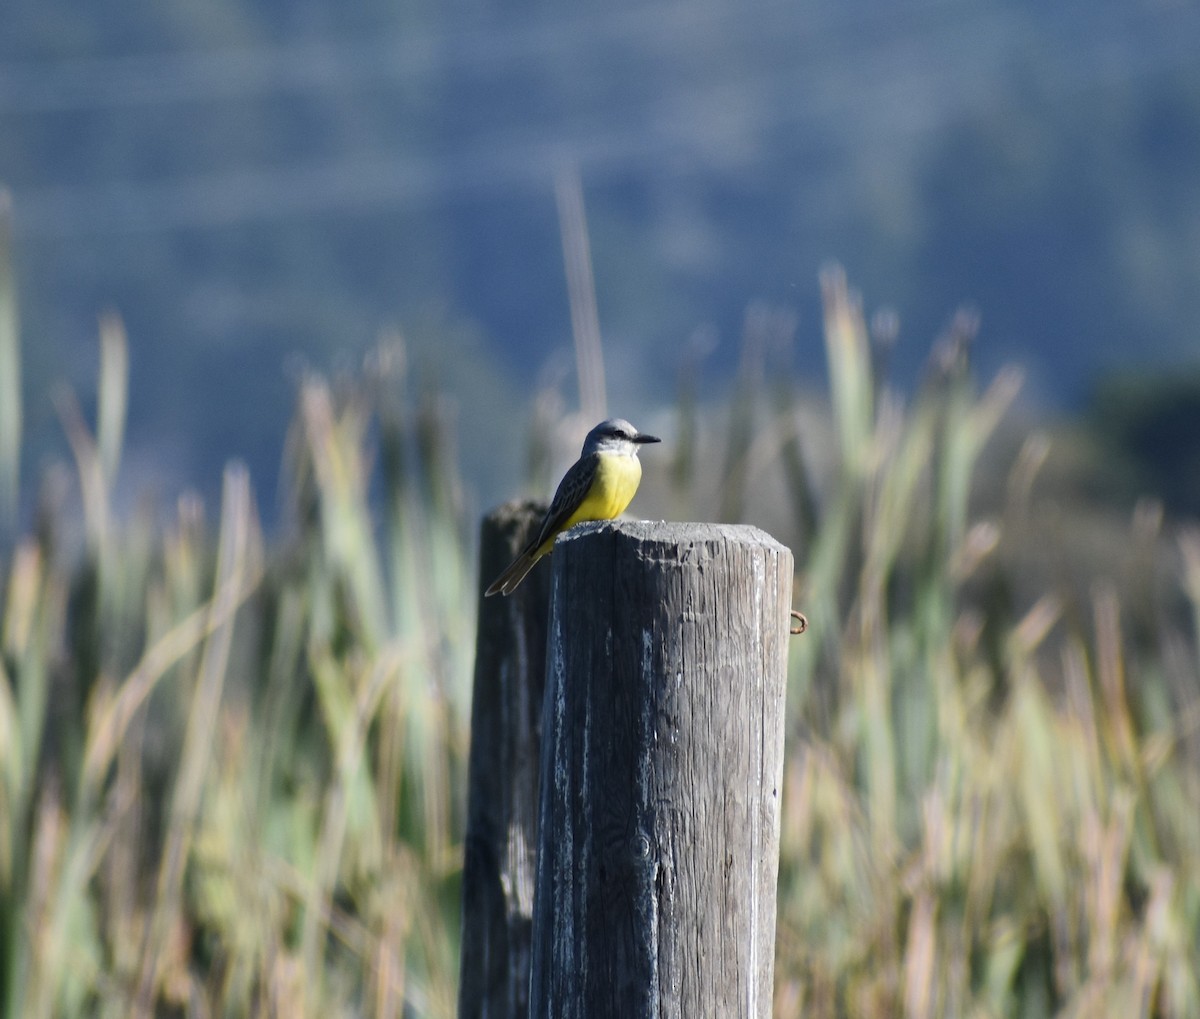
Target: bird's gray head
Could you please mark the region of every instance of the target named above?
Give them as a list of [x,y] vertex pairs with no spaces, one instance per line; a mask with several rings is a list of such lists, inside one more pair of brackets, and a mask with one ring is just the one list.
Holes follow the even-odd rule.
[[639,432],[629,421],[618,418],[610,418],[595,426],[588,434],[585,440],[582,452],[583,457],[595,452],[615,453],[623,455],[634,456],[641,444],[661,442],[660,438]]

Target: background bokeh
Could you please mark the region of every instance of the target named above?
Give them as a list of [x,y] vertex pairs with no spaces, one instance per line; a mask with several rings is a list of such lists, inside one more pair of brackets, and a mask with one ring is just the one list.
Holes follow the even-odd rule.
[[757,299],[798,313],[800,356],[820,385],[819,266],[838,259],[874,308],[893,309],[901,328],[890,374],[911,385],[930,342],[962,302],[983,314],[976,359],[985,375],[1014,359],[1027,367],[1026,400],[1052,410],[1080,411],[1113,372],[1196,369],[1200,312],[1200,8],[1185,0],[1090,0],[1051,5],[1020,0],[702,2],[353,4],[223,0],[202,4],[97,6],[51,0],[7,5],[0,35],[0,178],[11,191],[33,457],[58,434],[46,393],[64,377],[85,393],[94,384],[96,315],[115,308],[128,324],[132,372],[128,475],[167,491],[188,482],[215,496],[221,464],[233,455],[248,460],[268,505],[300,367],[352,368],[385,330],[400,330],[415,356],[459,404],[468,482],[483,505],[510,493],[532,390],[570,375],[570,326],[554,180],[575,174],[584,197],[611,397],[629,417],[664,402],[688,340],[700,329],[711,339],[703,377],[722,380],[735,366],[744,307]]
[[1200,7],[1174,2],[726,2],[589,4],[136,2],[116,7],[15,0],[0,13],[0,732],[0,1013],[37,1019],[227,1015],[456,1016],[475,631],[479,513],[502,497],[548,493],[605,405],[665,440],[645,450],[637,516],[758,524],[795,552],[794,602],[810,625],[789,643],[773,1014],[865,1019],[1195,1019],[1200,1009],[1200,492]]

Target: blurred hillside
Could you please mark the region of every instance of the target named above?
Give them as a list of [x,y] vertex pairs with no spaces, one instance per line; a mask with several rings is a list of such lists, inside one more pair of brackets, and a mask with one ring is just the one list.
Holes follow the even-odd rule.
[[1076,408],[1102,374],[1196,363],[1200,234],[1200,9],[1191,2],[919,2],[899,8],[874,0],[643,2],[497,5],[485,3],[339,5],[218,0],[202,6],[137,3],[116,10],[50,0],[8,6],[0,44],[0,181],[10,189],[25,349],[31,457],[40,458],[55,431],[46,395],[55,379],[91,386],[96,315],[115,307],[128,325],[133,376],[127,471],[214,489],[222,462],[239,455],[270,485],[301,366],[345,370],[389,328],[403,331],[417,375],[434,379],[457,398],[467,476],[486,501],[507,494],[518,465],[492,452],[528,427],[525,412],[504,424],[508,403],[569,372],[570,321],[553,183],[564,167],[577,168],[583,185],[611,391],[625,414],[660,402],[691,335],[706,327],[718,340],[704,367],[710,382],[732,370],[746,299],[756,297],[800,314],[801,358],[821,378],[816,267],[840,259],[866,293],[902,316],[891,372],[908,384],[950,309],[969,301],[984,312],[976,358],[985,375],[1013,359],[1026,365],[1035,403]]

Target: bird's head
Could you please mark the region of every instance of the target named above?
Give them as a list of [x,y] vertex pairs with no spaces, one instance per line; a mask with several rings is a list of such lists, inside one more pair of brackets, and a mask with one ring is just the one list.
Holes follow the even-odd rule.
[[582,455],[586,456],[595,452],[608,452],[629,455],[636,455],[639,445],[662,441],[657,437],[639,432],[629,421],[618,418],[610,418],[596,425],[588,434],[584,443]]

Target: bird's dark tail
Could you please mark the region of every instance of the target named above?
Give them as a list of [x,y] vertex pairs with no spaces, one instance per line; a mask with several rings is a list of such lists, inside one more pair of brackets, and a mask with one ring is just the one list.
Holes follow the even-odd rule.
[[485,598],[498,594],[511,595],[540,558],[536,553],[537,549],[527,549],[520,554],[495,580],[485,591]]

